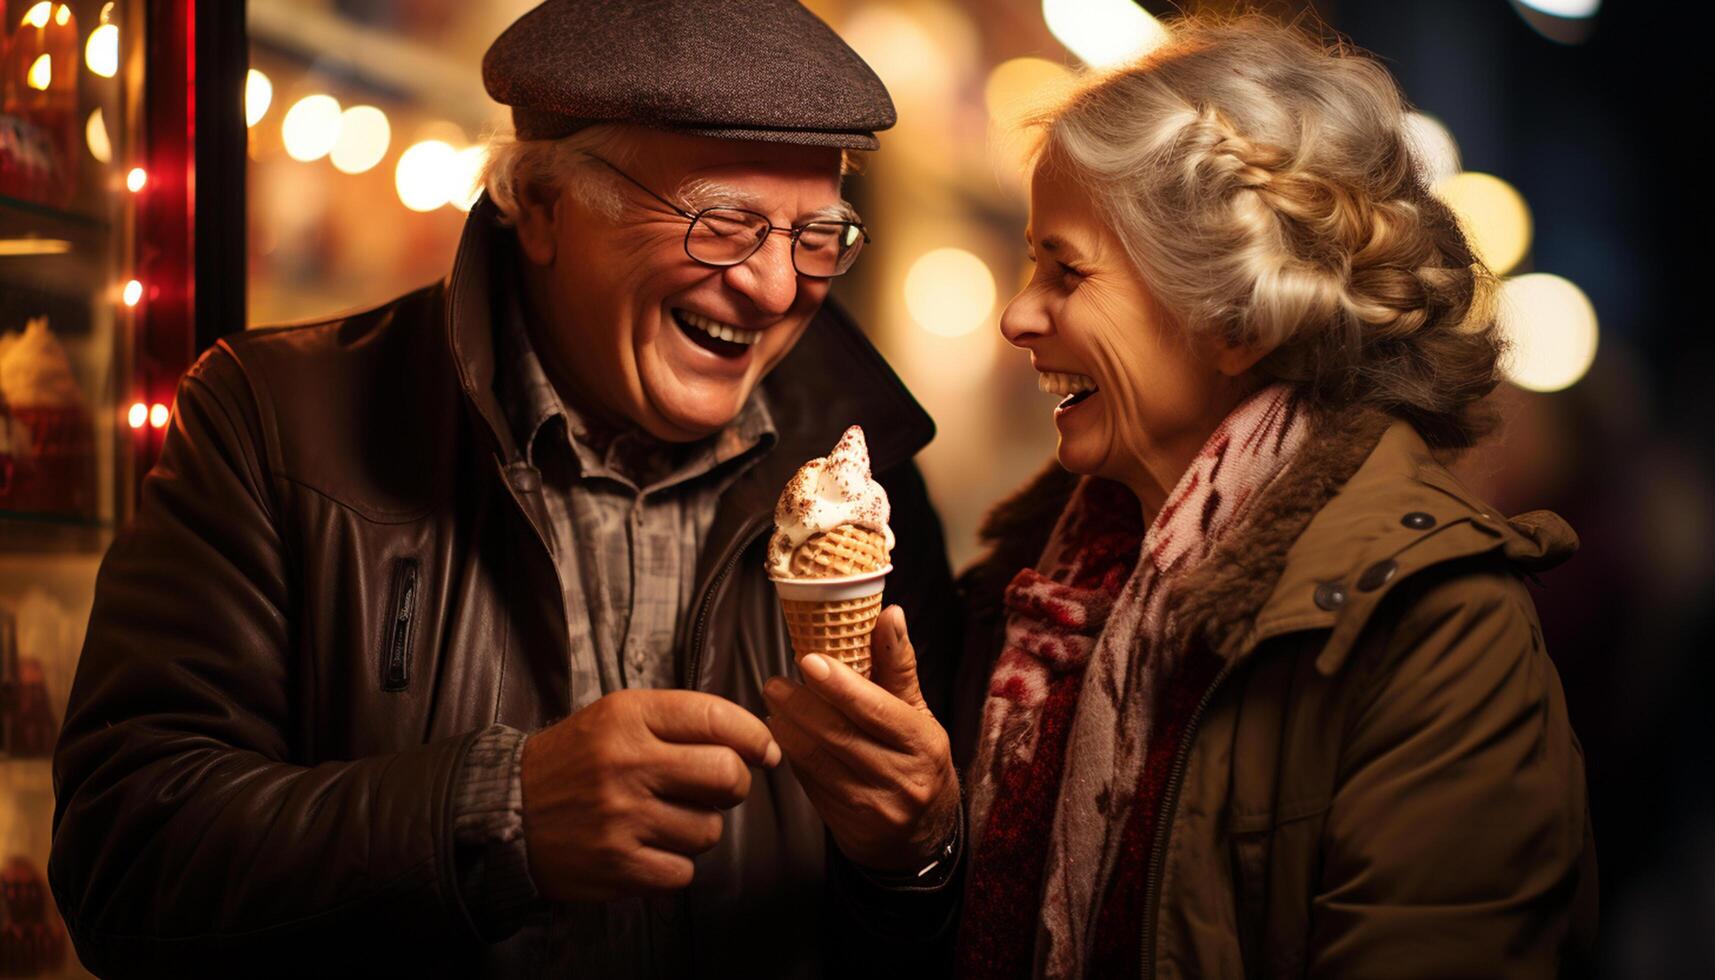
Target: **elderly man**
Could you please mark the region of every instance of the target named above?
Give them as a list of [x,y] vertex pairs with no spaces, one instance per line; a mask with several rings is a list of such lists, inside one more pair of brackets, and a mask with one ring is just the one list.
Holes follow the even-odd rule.
[[[879,951],[866,935],[937,935],[957,850],[958,797],[942,734],[930,711],[951,675],[953,597],[939,529],[912,459],[934,430],[884,362],[826,296],[868,237],[840,190],[846,151],[871,149],[894,113],[880,81],[827,27],[793,2],[623,4],[551,0],[513,24],[484,59],[488,91],[513,108],[518,140],[497,148],[449,279],[371,310],[324,323],[248,332],[211,349],[184,379],[161,461],[145,482],[139,514],[107,556],[58,754],[52,886],[83,962],[102,974],[338,974],[819,975]],[[791,772],[765,723],[764,680],[789,671],[791,652],[762,559],[774,497],[800,462],[825,453],[849,424],[864,425],[899,543],[889,585],[927,658],[920,693],[910,652],[880,643],[876,685],[828,701],[819,734],[848,761]]]

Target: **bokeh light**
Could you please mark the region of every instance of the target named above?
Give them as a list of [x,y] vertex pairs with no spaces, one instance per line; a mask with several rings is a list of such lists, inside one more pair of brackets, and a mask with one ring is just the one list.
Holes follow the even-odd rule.
[[1576,285],[1560,276],[1544,273],[1534,273],[1511,278],[1502,283],[1498,319],[1511,348],[1503,365],[1508,378],[1520,387],[1539,392],[1559,391],[1573,385],[1585,375],[1594,361],[1598,343],[1598,320],[1593,305]]
[[314,161],[328,154],[338,139],[342,112],[339,102],[331,96],[324,94],[314,94],[302,98],[287,111],[282,124],[282,136],[287,154],[294,159],[304,162]]
[[995,67],[989,75],[984,88],[985,105],[991,118],[997,125],[1007,128],[1017,128],[1035,114],[1054,106],[1074,88],[1076,75],[1064,65],[1038,57],[1021,57],[1008,60]]
[[26,73],[26,84],[31,88],[42,91],[46,91],[52,83],[52,58],[50,54],[44,53],[36,58]]
[[390,124],[384,112],[375,106],[360,105],[348,108],[341,113],[337,138],[330,152],[330,160],[336,169],[347,174],[358,174],[367,171],[380,163],[385,156],[390,143]]
[[126,419],[131,429],[140,429],[147,423],[148,413],[148,406],[142,402],[135,402],[129,408]]
[[21,19],[21,23],[38,29],[45,28],[53,12],[53,6],[50,0],[42,0],[32,6]]
[[102,164],[109,164],[112,160],[112,150],[110,138],[106,128],[102,109],[98,106],[90,114],[86,122],[85,131],[86,143],[92,157]]
[[842,25],[841,36],[871,67],[897,100],[904,104],[915,104],[940,99],[953,85],[953,71],[946,45],[927,30],[918,18],[898,7],[877,5],[860,8]]
[[147,173],[142,167],[133,167],[128,172],[126,178],[126,188],[133,193],[140,192],[147,184]]
[[1510,184],[1492,175],[1465,170],[1434,185],[1434,191],[1454,212],[1479,255],[1496,275],[1503,275],[1515,267],[1529,251],[1533,230],[1531,214],[1522,196]]
[[1593,17],[1601,7],[1601,0],[1515,0],[1522,5],[1551,16],[1572,19],[1579,19]]
[[140,281],[133,279],[125,283],[122,292],[122,300],[127,307],[134,307],[140,302],[143,292],[143,286]]
[[118,69],[119,47],[119,30],[116,24],[103,23],[92,31],[85,45],[85,56],[86,64],[90,71],[101,77],[111,78],[115,76]]
[[480,182],[482,169],[487,159],[487,147],[483,145],[473,145],[457,152],[447,168],[447,203],[461,211],[468,212],[475,203],[482,189]]
[[154,403],[149,410],[149,424],[156,429],[164,428],[169,421],[170,413],[168,407],[162,403]]
[[1407,112],[1405,119],[1406,135],[1425,181],[1432,186],[1457,174],[1461,171],[1460,153],[1456,142],[1449,130],[1437,118],[1418,112]]
[[1051,33],[1068,49],[1087,65],[1099,68],[1120,64],[1139,57],[1168,39],[1167,29],[1133,0],[1042,0],[1043,16]]
[[271,104],[273,93],[273,85],[268,76],[260,70],[250,69],[247,74],[245,89],[246,123],[248,127],[253,127],[263,118]]
[[1064,65],[1037,57],[1022,57],[1003,62],[990,73],[984,87],[984,101],[990,117],[989,146],[995,162],[1005,178],[1017,181],[1021,190],[1026,168],[1036,144],[1036,135],[1026,125],[1031,118],[1054,107],[1076,88],[1077,75]]
[[945,247],[927,252],[915,262],[907,274],[904,285],[906,306],[913,319],[926,331],[943,336],[956,337],[967,334],[984,325],[993,309],[996,297],[995,280],[989,268],[979,257],[961,248]]
[[65,26],[70,20],[72,16],[72,12],[69,6],[65,4],[60,4],[55,8],[54,15],[55,23],[60,26]]
[[401,156],[396,167],[395,186],[401,202],[409,209],[420,212],[432,211],[448,202],[449,174],[454,166],[457,153],[452,146],[442,140],[426,140],[410,146]]

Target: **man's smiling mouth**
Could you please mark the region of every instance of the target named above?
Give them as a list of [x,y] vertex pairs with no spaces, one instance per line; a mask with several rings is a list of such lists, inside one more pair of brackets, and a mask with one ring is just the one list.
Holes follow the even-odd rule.
[[737,358],[763,337],[763,331],[749,330],[723,323],[690,311],[676,308],[670,311],[674,321],[681,331],[697,345],[722,357]]

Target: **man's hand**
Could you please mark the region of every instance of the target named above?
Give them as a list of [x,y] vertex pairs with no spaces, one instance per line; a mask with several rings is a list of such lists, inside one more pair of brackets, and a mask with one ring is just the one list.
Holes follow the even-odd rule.
[[872,636],[872,683],[833,659],[811,654],[799,662],[805,686],[776,676],[763,691],[772,712],[768,725],[793,765],[795,773],[844,854],[861,867],[883,873],[915,872],[933,857],[934,848],[951,833],[958,816],[959,789],[946,733],[926,706],[918,687],[915,656],[907,634],[903,610],[894,605],[883,611]]
[[782,753],[761,720],[732,702],[706,693],[677,690],[630,690],[613,693],[526,739],[522,752],[523,816],[530,873],[539,893],[553,901],[602,900],[648,891],[684,888],[692,881],[692,856],[713,848],[723,832],[722,811],[745,800],[751,785],[750,765],[776,766]]

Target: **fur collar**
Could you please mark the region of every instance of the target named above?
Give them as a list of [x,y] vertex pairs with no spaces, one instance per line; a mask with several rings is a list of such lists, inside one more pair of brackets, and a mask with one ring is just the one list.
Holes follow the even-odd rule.
[[[1577,537],[1559,516],[1538,510],[1508,520],[1472,493],[1444,468],[1409,424],[1376,409],[1352,408],[1313,417],[1311,432],[1295,460],[1256,500],[1248,517],[1228,534],[1213,556],[1177,588],[1169,604],[1170,618],[1180,636],[1200,639],[1225,659],[1239,658],[1270,637],[1308,630],[1330,631],[1315,664],[1324,674],[1338,670],[1384,597],[1424,568],[1488,553],[1524,572],[1541,571],[1563,562],[1577,547]],[[993,508],[978,532],[990,550],[960,576],[973,626],[994,622],[1005,585],[1020,568],[1034,565],[1078,478],[1052,462],[1017,493]]]

